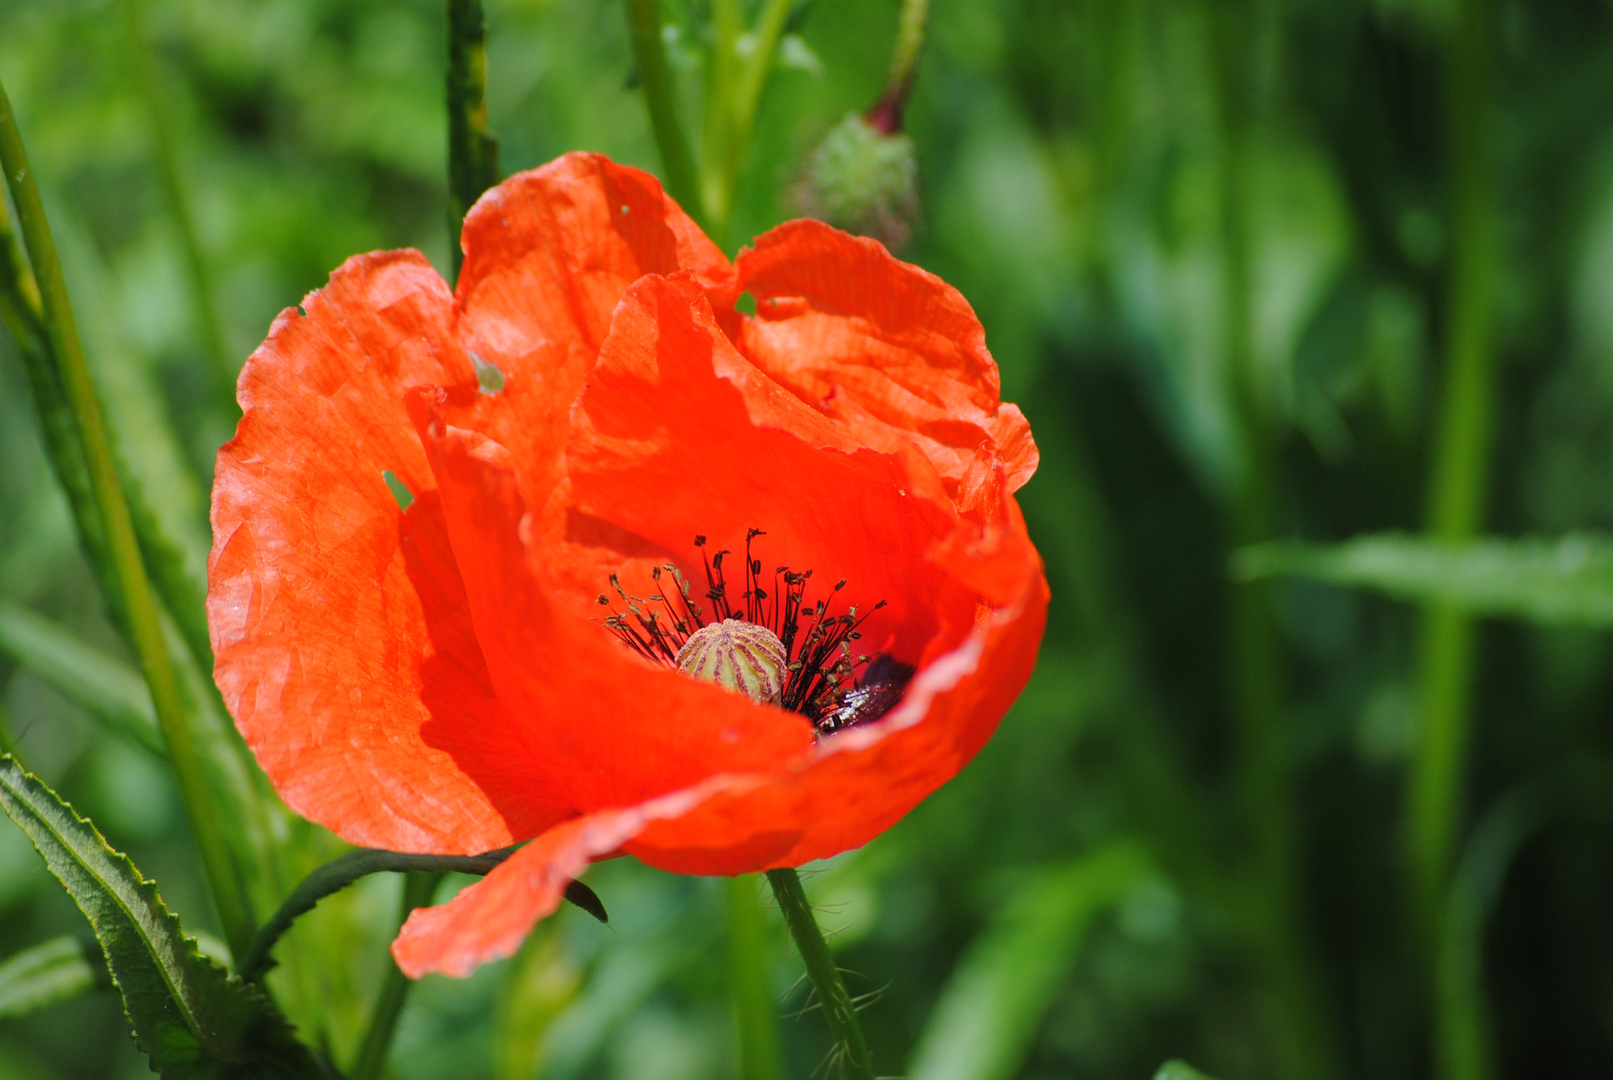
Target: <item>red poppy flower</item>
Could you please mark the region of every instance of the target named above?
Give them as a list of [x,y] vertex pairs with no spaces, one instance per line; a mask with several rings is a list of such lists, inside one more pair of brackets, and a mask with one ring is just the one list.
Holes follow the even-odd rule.
[[[646,173],[575,153],[489,191],[465,221],[463,275],[453,293],[417,251],[355,256],[295,310],[283,312],[240,376],[241,423],[217,461],[208,608],[220,687],[243,735],[288,806],[358,845],[449,855],[532,842],[447,904],[415,912],[392,949],[405,972],[465,974],[484,960],[509,954],[590,861],[622,852],[676,873],[731,874],[799,864],[865,844],[956,773],[985,743],[1029,676],[1044,625],[1048,587],[1012,493],[1034,472],[1037,452],[1020,411],[999,401],[998,374],[973,311],[953,288],[871,243],[807,220],[779,226],[730,263]],[[771,637],[772,684],[760,701],[676,669],[687,638],[715,624]],[[413,495],[402,512],[384,473]]]

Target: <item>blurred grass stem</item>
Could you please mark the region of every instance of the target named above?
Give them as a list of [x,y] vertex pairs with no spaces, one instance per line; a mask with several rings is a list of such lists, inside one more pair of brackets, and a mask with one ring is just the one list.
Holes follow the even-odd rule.
[[[1230,599],[1231,690],[1235,729],[1237,793],[1250,846],[1241,912],[1261,977],[1264,1010],[1271,1026],[1278,1074],[1327,1080],[1339,1076],[1339,1056],[1303,921],[1291,742],[1286,712],[1282,646],[1273,623],[1273,599],[1268,582],[1233,584]],[[1257,3],[1235,4],[1218,14],[1218,58],[1220,66],[1220,165],[1222,280],[1228,374],[1236,424],[1239,454],[1227,511],[1235,548],[1272,537],[1277,531],[1278,486],[1276,441],[1269,415],[1271,410],[1255,347],[1248,223],[1245,218],[1247,183],[1244,160],[1256,98],[1247,53],[1251,27],[1270,17]]]
[[[1451,242],[1445,334],[1445,375],[1427,501],[1427,530],[1433,538],[1451,543],[1476,534],[1484,518],[1494,396],[1494,313],[1497,254],[1492,155],[1491,14],[1489,0],[1462,0],[1449,46],[1447,97],[1449,136],[1449,232]],[[1474,629],[1471,619],[1447,603],[1425,606],[1421,637],[1418,724],[1411,768],[1406,834],[1414,910],[1423,947],[1432,954],[1446,935],[1443,926],[1463,805],[1470,724]],[[1443,991],[1435,995],[1439,1068],[1448,1080],[1483,1077],[1490,1071],[1471,1025],[1463,1023],[1452,1006],[1459,998]]]
[[73,422],[94,502],[99,515],[129,635],[146,680],[226,939],[236,957],[243,954],[253,937],[250,914],[229,858],[221,820],[211,804],[154,596],[146,572],[99,403],[72,311],[62,270],[41,199],[9,98],[0,84],[0,157],[41,298],[43,328],[56,373]]
[[119,628],[128,631],[99,513],[95,505],[71,413],[67,406],[45,336],[41,302],[36,281],[12,229],[6,207],[0,199],[0,317],[17,346],[33,398],[48,459],[67,500],[89,566]]
[[758,897],[758,881],[756,875],[744,875],[724,881],[728,944],[729,982],[734,1004],[739,1054],[741,1080],[782,1080],[783,1074],[780,1057],[776,1004],[770,985],[769,971],[762,933],[763,908]]
[[829,1074],[834,1075],[837,1070],[848,1080],[874,1080],[871,1059],[856,1011],[837,966],[818,925],[795,868],[768,870],[766,876],[815,989],[834,1045]]
[[464,259],[460,241],[465,216],[480,196],[500,181],[498,141],[489,132],[485,95],[486,73],[485,24],[482,0],[447,0],[447,86],[449,205],[449,238],[453,276],[456,282]]
[[693,158],[677,112],[676,95],[664,50],[661,0],[626,0],[631,40],[640,83],[644,93],[654,138],[661,158],[665,188],[677,203],[703,226],[707,225],[707,214],[701,199],[701,190]]
[[793,5],[791,0],[766,0],[752,30],[745,32],[738,0],[712,0],[713,39],[706,91],[706,115],[701,160],[701,189],[707,227],[720,246],[726,243],[734,192],[743,159],[750,142],[760,101],[776,57],[777,49]]
[[195,323],[216,384],[216,395],[226,416],[238,413],[234,395],[237,371],[223,332],[211,276],[196,230],[190,194],[183,179],[174,135],[175,117],[163,89],[152,54],[142,0],[121,0],[125,29],[126,52],[139,98],[148,114],[152,145],[162,185],[185,262]]
[[[379,1080],[383,1075],[390,1046],[412,983],[391,959],[389,955],[381,989],[354,1064],[349,1073],[350,1080]],[[440,873],[424,871],[409,871],[404,881],[401,905],[400,927],[415,908],[429,905],[442,878]]]

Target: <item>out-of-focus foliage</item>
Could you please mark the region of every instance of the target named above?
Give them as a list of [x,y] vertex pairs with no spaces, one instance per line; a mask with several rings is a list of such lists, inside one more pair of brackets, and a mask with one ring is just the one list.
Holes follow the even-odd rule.
[[1288,573],[1340,584],[1374,588],[1408,599],[1447,601],[1473,613],[1519,616],[1541,624],[1602,627],[1613,624],[1613,546],[1605,536],[1571,535],[1557,540],[1477,541],[1456,545],[1392,534],[1357,538],[1336,546],[1319,546],[1277,541],[1247,548],[1234,556],[1234,571],[1250,579]]
[[176,1080],[206,1080],[229,1077],[244,1080],[316,1080],[323,1073],[307,1050],[297,1044],[285,1019],[262,994],[233,977],[199,950],[196,940],[185,936],[178,918],[166,908],[154,883],[144,878],[126,856],[110,848],[103,837],[54,792],[9,756],[0,758],[0,805],[36,847],[49,869],[89,921],[103,949],[106,967],[120,992],[136,1043],[150,1058],[152,1069]]
[[[1274,759],[1290,783],[1265,807],[1294,831],[1296,930],[1279,956],[1254,863],[1235,685],[1228,567],[1250,478],[1270,470],[1273,534],[1316,543],[1421,527],[1449,289],[1447,65],[1458,4],[1441,0],[937,0],[907,119],[919,173],[910,257],[958,286],[979,310],[1009,398],[1024,406],[1044,456],[1022,499],[1056,594],[1048,638],[1033,684],[976,763],[887,835],[806,877],[856,994],[882,991],[862,1014],[881,1074],[1141,1078],[1178,1056],[1225,1080],[1281,1076],[1294,1029],[1325,1074],[1393,1079],[1429,1076],[1433,980],[1407,913],[1401,807],[1414,720],[1415,614],[1392,599],[1286,578],[1268,589],[1282,690]],[[145,0],[162,123],[173,138],[228,349],[238,364],[281,311],[355,252],[413,244],[447,270],[442,4],[428,0]],[[1604,0],[1496,0],[1493,13],[1498,375],[1489,531],[1509,535],[1613,530],[1613,7]],[[0,63],[48,199],[125,468],[173,549],[173,573],[200,582],[211,458],[234,421],[220,405],[118,0],[0,0]],[[1606,631],[1492,621],[1480,633],[1462,865],[1486,867],[1482,905],[1456,888],[1473,947],[1453,952],[1477,979],[1502,1075],[1590,1077],[1613,1071],[1613,793],[1595,784],[1525,830],[1483,826],[1570,766],[1593,777],[1613,750],[1613,660]],[[719,883],[657,875],[622,859],[589,872],[613,919],[610,930],[564,910],[515,957],[462,982],[428,979],[409,998],[390,1071],[402,1080],[606,1077],[655,1080],[736,1075]],[[0,697],[18,753],[153,877],[188,925],[214,929],[171,777],[137,734],[146,716],[123,667],[77,677],[73,665],[119,649],[43,456],[20,364],[6,341],[0,356]],[[489,118],[511,172],[581,147],[657,169],[619,2],[488,0]],[[785,218],[825,136],[879,95],[897,22],[896,0],[813,0],[785,38],[740,178],[729,236],[743,239]],[[350,1061],[387,964],[399,886],[379,876],[323,903],[288,934],[268,987],[310,1045]],[[149,1076],[109,992],[0,1021],[0,1079]],[[0,957],[82,929],[83,923],[18,830],[0,823]],[[766,924],[790,1076],[810,1076],[826,1047],[775,913]],[[264,906],[341,848],[323,832],[273,815],[251,827],[292,854],[251,887]],[[702,2],[667,0],[669,57],[696,117]],[[1431,570],[1480,592],[1543,570],[1541,552]],[[975,1064],[936,1056],[963,1023],[985,1023],[995,1041]],[[1290,975],[1313,987],[1314,1028],[1280,1000]],[[1423,596],[1407,560],[1378,573]],[[1531,614],[1539,589],[1485,610]],[[1130,879],[1102,860],[1145,851]],[[1597,602],[1562,579],[1563,604]]]

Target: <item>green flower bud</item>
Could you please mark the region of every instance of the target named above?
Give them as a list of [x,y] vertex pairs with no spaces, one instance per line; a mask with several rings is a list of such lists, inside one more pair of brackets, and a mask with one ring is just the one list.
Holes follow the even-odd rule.
[[802,213],[853,233],[878,239],[894,251],[907,243],[918,211],[915,150],[911,138],[899,131],[885,132],[863,115],[851,114],[830,131],[809,159],[806,176],[796,189],[796,200]]

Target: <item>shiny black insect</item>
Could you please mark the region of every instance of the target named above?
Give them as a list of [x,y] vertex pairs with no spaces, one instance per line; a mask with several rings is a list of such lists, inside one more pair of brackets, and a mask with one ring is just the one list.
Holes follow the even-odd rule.
[[854,688],[838,695],[836,705],[814,720],[820,733],[826,734],[878,720],[900,701],[916,670],[913,666],[897,660],[888,653],[882,653],[871,661]]

